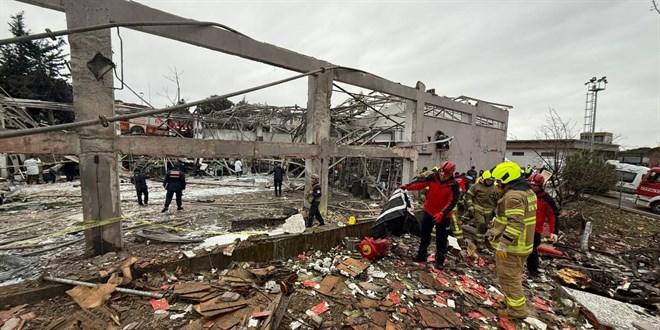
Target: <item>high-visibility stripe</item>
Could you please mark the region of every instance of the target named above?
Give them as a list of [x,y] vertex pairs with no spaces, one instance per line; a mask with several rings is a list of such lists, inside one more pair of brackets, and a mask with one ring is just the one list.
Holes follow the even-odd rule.
[[492,208],[489,208],[481,206],[477,204],[473,206],[474,207],[476,211],[480,211],[484,213],[488,213],[492,212]]
[[519,299],[514,299],[509,297],[505,295],[507,305],[511,307],[518,307],[522,306],[526,304],[526,299],[527,298],[523,297]]
[[527,254],[531,253],[533,249],[533,245],[528,245],[530,246],[510,246],[507,248],[507,252],[509,252],[517,254]]
[[522,209],[509,209],[505,211],[505,215],[524,215],[525,213],[526,212]]
[[536,223],[536,217],[534,216],[526,218],[523,220],[525,225],[535,225]]
[[508,225],[505,229],[505,232],[510,234],[516,237],[519,237],[522,233],[522,231],[521,231],[509,226]]
[[508,222],[506,217],[496,217],[495,220],[496,222],[504,225],[508,225]]

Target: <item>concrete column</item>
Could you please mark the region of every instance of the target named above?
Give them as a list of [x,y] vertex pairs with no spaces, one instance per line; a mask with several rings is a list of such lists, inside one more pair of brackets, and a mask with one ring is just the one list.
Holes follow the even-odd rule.
[[[417,99],[414,101],[407,101],[405,105],[405,125],[403,138],[405,142],[412,143],[426,142],[419,136],[423,128],[424,110],[425,104],[423,100],[425,89],[425,85],[421,82],[417,82]],[[417,167],[417,159],[412,160],[403,158],[402,183],[406,183],[410,182],[418,170]]]
[[[320,210],[324,215],[327,211],[327,202],[329,193],[328,184],[328,170],[329,162],[328,158],[331,150],[330,139],[330,105],[332,89],[332,73],[324,72],[309,77],[308,82],[308,97],[306,127],[306,143],[313,144],[321,146],[321,152],[317,158],[309,159],[305,160],[306,173],[305,180],[305,191],[311,189],[311,174],[316,173],[320,175],[320,182],[323,194],[321,199]],[[308,206],[306,200],[304,205]]]
[[[118,157],[113,150],[114,126],[104,127],[99,125],[77,129],[80,140],[80,163],[83,216],[85,221],[99,221],[107,219],[117,219],[120,215],[120,199],[118,173]],[[109,117],[114,115],[113,71],[108,71],[99,82],[86,66],[99,52],[108,59],[112,59],[111,36],[110,29],[69,35],[71,53],[71,65],[74,97],[73,105],[77,121],[97,118],[101,116]],[[85,230],[86,255],[97,255],[119,250],[123,247],[122,235],[120,221]],[[103,14],[97,11],[92,2],[69,0],[65,1],[67,24],[68,29],[101,24]]]

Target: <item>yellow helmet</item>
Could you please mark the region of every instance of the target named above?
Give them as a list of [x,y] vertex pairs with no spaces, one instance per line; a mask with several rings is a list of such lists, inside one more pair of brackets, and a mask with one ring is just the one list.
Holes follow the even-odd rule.
[[492,177],[496,180],[500,181],[504,184],[507,184],[521,177],[521,168],[517,163],[508,161],[507,162],[503,162],[497,165],[490,171]]
[[491,173],[490,170],[485,170],[482,174],[481,178],[484,180],[491,179],[493,178]]

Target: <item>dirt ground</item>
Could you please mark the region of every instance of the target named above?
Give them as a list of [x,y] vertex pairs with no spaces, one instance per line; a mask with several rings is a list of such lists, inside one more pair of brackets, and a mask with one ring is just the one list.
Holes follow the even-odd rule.
[[[496,288],[493,256],[486,252],[465,260],[456,250],[450,256],[447,270],[441,271],[411,261],[419,241],[415,236],[391,239],[391,249],[385,257],[371,261],[361,259],[352,246],[341,245],[330,251],[302,251],[298,258],[259,264],[247,263],[236,264],[230,269],[190,274],[184,271],[151,273],[133,281],[129,287],[139,290],[165,293],[169,306],[164,310],[148,298],[122,293],[113,293],[96,308],[84,310],[67,295],[34,304],[8,315],[19,319],[25,317],[23,329],[84,329],[149,329],[229,329],[240,324],[252,324],[254,329],[279,323],[279,329],[405,329],[441,326],[472,328],[533,328],[533,321],[519,323],[496,318],[494,312],[502,303],[502,295]],[[49,237],[52,233],[78,224],[82,220],[79,188],[69,183],[26,187],[24,192],[29,200],[3,205],[0,210],[0,246],[6,253],[28,259],[32,266],[22,277],[35,277],[44,272],[52,276],[74,279],[95,278],[119,272],[120,264],[131,256],[139,257],[138,264],[158,264],[183,258],[183,252],[204,247],[202,240],[230,232],[233,220],[281,217],[302,204],[302,191],[286,191],[279,199],[267,188],[268,178],[252,177],[253,181],[193,179],[184,196],[184,211],[161,213],[164,194],[157,183],[150,182],[151,198],[149,207],[139,207],[134,200],[131,184],[122,184],[122,214],[133,220],[122,222],[126,239],[126,250],[91,258],[83,257],[82,231]],[[552,327],[566,329],[587,329],[586,321],[575,305],[558,296],[553,272],[569,267],[587,274],[592,281],[584,290],[645,306],[646,317],[653,317],[654,298],[660,297],[658,257],[659,224],[655,220],[591,202],[565,205],[562,210],[561,239],[556,248],[567,254],[562,258],[542,258],[546,275],[536,279],[525,279],[525,288],[529,294],[528,306],[536,320]],[[364,218],[374,217],[380,210],[379,201],[360,201],[341,193],[334,193],[325,230],[331,230],[351,214]],[[209,310],[191,293],[182,293],[181,286],[202,284],[206,298],[231,292],[241,295],[237,302],[219,302]],[[164,243],[137,236],[145,227],[167,233],[171,226],[187,229],[177,232],[180,237],[198,241],[185,244]],[[338,270],[348,260],[354,260],[367,268],[354,276]],[[579,249],[583,228],[587,221],[593,223],[588,252]],[[25,281],[20,284],[4,287],[5,292],[39,285],[37,281]],[[240,232],[269,232],[277,228],[260,226],[241,228]],[[10,241],[36,235],[39,239],[14,243]],[[274,292],[268,281],[274,281],[281,292]],[[73,243],[50,251],[44,250],[63,243]],[[209,253],[218,252],[215,247],[200,248]],[[229,312],[212,315],[219,310]],[[318,305],[316,313],[309,310]]]

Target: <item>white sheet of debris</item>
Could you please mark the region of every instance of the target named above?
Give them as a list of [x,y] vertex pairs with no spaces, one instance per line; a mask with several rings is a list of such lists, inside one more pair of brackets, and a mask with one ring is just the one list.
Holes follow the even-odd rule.
[[574,297],[577,302],[591,311],[599,321],[611,324],[617,329],[627,329],[634,330],[633,322],[639,322],[653,324],[660,324],[660,317],[649,315],[642,307],[593,294],[573,289],[567,287],[563,287],[568,293]]
[[295,234],[304,232],[306,228],[305,225],[305,221],[302,215],[302,214],[299,213],[292,216],[285,220],[285,222],[282,227],[282,230],[286,233],[288,233]]

